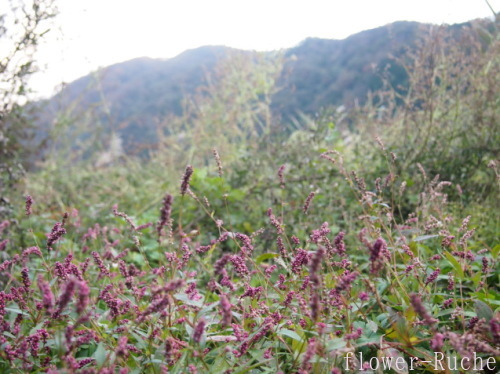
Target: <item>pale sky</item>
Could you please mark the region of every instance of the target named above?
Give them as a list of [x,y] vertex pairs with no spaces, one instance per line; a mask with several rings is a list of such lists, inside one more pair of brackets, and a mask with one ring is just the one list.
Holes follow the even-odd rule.
[[[224,45],[236,48],[264,51],[292,47],[308,37],[341,39],[360,31],[377,27],[399,20],[407,20],[440,24],[461,22],[480,17],[491,17],[492,13],[485,0],[311,0],[304,1],[281,0],[100,0],[57,0],[60,13],[57,19],[57,26],[49,34],[38,55],[41,66],[44,70],[32,79],[33,86],[41,95],[48,95],[54,92],[54,87],[63,82],[70,82],[100,67],[138,57],[171,58],[186,50],[205,45]],[[496,12],[500,11],[500,0],[488,0]]]

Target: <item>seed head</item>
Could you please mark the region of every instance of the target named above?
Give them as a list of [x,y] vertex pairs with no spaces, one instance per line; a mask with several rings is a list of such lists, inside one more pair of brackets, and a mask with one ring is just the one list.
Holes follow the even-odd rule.
[[205,329],[206,324],[205,320],[201,319],[198,323],[194,329],[193,334],[193,341],[196,343],[200,343],[201,339]]
[[303,211],[306,215],[310,207],[311,202],[315,195],[315,192],[311,192],[306,199],[303,207]]
[[184,196],[186,193],[189,187],[189,183],[192,175],[193,173],[193,167],[190,165],[188,165],[185,170],[185,172],[182,178],[180,191],[182,196]]
[[25,198],[25,207],[26,215],[28,216],[32,214],[32,206],[34,202],[33,198],[29,195],[28,194]]

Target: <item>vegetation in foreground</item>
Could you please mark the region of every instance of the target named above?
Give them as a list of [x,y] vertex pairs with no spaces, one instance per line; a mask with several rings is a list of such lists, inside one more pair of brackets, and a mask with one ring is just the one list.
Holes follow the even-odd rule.
[[[365,370],[373,357],[403,358],[408,363],[413,360],[417,372],[434,371],[432,361],[436,351],[454,359],[499,357],[500,318],[491,308],[498,306],[497,271],[499,246],[475,241],[471,216],[459,221],[447,213],[445,190],[451,183],[423,175],[426,181],[425,199],[403,223],[398,223],[382,192],[395,186],[392,177],[378,183],[375,192],[368,190],[362,178],[345,171],[341,155],[336,152],[324,152],[321,157],[346,178],[364,213],[359,219],[362,228],[350,237],[327,222],[315,228],[290,226],[279,205],[269,204],[265,227],[253,232],[236,232],[224,213],[215,213],[201,191],[191,189],[190,183],[194,170],[188,165],[183,176],[179,192],[165,195],[156,222],[138,222],[115,206],[109,208],[115,218],[107,225],[84,226],[77,210],[68,212],[48,230],[49,219],[40,219],[36,201],[27,195],[24,221],[26,246],[20,248],[7,220],[1,223],[5,261],[0,265],[3,275],[4,291],[0,292],[2,323],[1,371],[96,372],[189,372],[234,373],[257,372],[340,373],[350,356],[349,366],[360,370],[358,356],[363,353]],[[192,202],[199,205],[212,222],[201,241],[196,230],[182,216]],[[289,183],[287,169],[282,167],[277,170],[275,184],[285,192]],[[312,192],[305,200],[299,214],[307,217],[316,211]],[[456,372],[452,362],[445,362],[442,372]],[[218,169],[222,180],[222,165],[216,152]],[[407,364],[392,370],[407,373]],[[405,194],[401,185],[398,193]]]

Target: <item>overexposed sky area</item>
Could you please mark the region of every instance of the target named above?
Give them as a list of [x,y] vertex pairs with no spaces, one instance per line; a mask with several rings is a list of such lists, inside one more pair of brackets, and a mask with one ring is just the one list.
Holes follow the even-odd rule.
[[[56,0],[60,11],[56,24],[41,47],[38,55],[43,72],[37,74],[31,82],[41,95],[50,95],[58,84],[71,81],[101,67],[138,57],[171,58],[186,50],[205,45],[224,45],[241,49],[270,50],[292,47],[308,37],[341,39],[360,31],[377,27],[399,20],[407,20],[440,24],[461,22],[480,17],[491,17],[492,13],[485,0],[309,0],[305,1],[287,0],[125,0]],[[500,0],[488,0],[497,13],[500,9]]]

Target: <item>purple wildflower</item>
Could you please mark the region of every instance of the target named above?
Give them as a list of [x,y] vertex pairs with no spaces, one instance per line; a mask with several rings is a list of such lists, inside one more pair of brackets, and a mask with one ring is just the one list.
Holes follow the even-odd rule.
[[272,317],[266,317],[261,328],[251,339],[251,343],[255,343],[257,342],[264,337],[271,328],[273,326],[273,322],[274,322]]
[[54,318],[58,318],[60,314],[71,300],[74,294],[76,283],[76,281],[72,278],[70,278],[66,283],[62,293],[58,301],[58,309],[55,314]]
[[279,235],[277,239],[277,244],[280,254],[283,259],[287,258],[288,256],[285,246],[283,242],[283,240]]
[[317,348],[316,344],[316,340],[314,338],[310,338],[312,339],[309,339],[308,346],[302,362],[301,368],[303,372],[308,373],[310,370],[312,366],[310,362],[313,357],[315,353]]
[[223,173],[223,169],[221,159],[219,154],[216,148],[213,148],[212,151],[217,165],[219,177],[223,178],[222,177]]
[[122,218],[129,224],[133,231],[135,231],[137,230],[137,226],[135,224],[132,220],[126,213],[118,211],[118,204],[114,205],[112,209],[113,213],[116,217],[120,217]]
[[367,301],[369,298],[368,293],[364,292],[360,292],[359,297],[361,301]]
[[[169,295],[165,295],[165,296],[158,298],[152,302],[151,303],[140,315],[138,319],[139,321],[143,321],[148,315],[153,314],[158,312],[162,312],[165,308],[171,304]],[[116,307],[115,310],[112,314],[115,316],[119,314],[119,312]],[[111,307],[112,306],[108,304],[108,306],[110,306]]]
[[29,278],[29,272],[28,268],[24,267],[21,272],[22,280],[25,290],[27,293],[31,285],[31,282]]
[[445,248],[447,248],[451,246],[455,237],[456,236],[450,235],[446,235],[448,236],[444,236],[441,242],[441,246]]
[[459,242],[460,246],[462,246],[464,249],[464,251],[467,247],[467,243],[468,239],[470,239],[473,235],[475,231],[475,229],[473,229],[468,231],[462,236],[462,237]]
[[33,246],[35,247],[30,247],[24,250],[22,253],[21,257],[24,259],[28,257],[29,255],[34,254],[38,255],[38,256],[42,257],[42,254],[39,248],[40,247]]
[[283,304],[285,307],[285,308],[289,307],[289,306],[292,301],[295,294],[295,292],[294,291],[290,291],[287,295],[283,303]]
[[264,359],[271,359],[273,356],[272,352],[272,348],[268,348],[264,353],[263,355]]
[[435,281],[440,273],[442,269],[438,268],[432,272],[427,278],[425,282],[426,286],[427,285]]
[[475,317],[473,317],[468,321],[467,325],[467,329],[468,329],[472,330],[477,323],[478,323],[479,319],[476,315]]
[[243,257],[236,255],[230,256],[230,260],[234,267],[237,273],[242,277],[244,277],[250,274],[250,273],[245,263],[245,261]]
[[[92,358],[85,358],[80,360],[79,359],[77,367],[78,369],[82,368],[86,365],[94,362],[96,360]],[[121,374],[121,372],[119,373]]]
[[300,273],[301,269],[302,266],[308,263],[309,259],[309,257],[308,252],[304,250],[299,248],[298,250],[297,248],[297,253],[291,265],[292,271],[292,272],[296,274]]
[[261,286],[257,287],[252,287],[248,285],[247,284],[245,292],[240,296],[240,300],[241,299],[245,297],[249,297],[252,298],[256,296],[260,295],[263,289]]
[[455,282],[453,274],[450,273],[448,277],[448,284],[447,289],[452,292],[455,286]]
[[227,297],[225,294],[222,294],[220,298],[220,302],[219,303],[220,307],[220,311],[222,318],[221,323],[222,325],[227,327],[231,324],[232,316],[231,308],[232,306]]
[[158,222],[157,223],[157,227],[156,227],[158,235],[158,237],[160,237],[162,232],[163,227],[164,227],[169,224],[171,214],[173,199],[172,195],[168,194],[166,194],[163,200],[161,209],[160,210],[160,218]]
[[281,165],[278,171],[278,175],[280,182],[281,189],[285,187],[285,183],[284,176],[285,165]]
[[344,340],[356,340],[360,338],[363,332],[364,331],[360,328],[356,328],[358,329],[354,332],[347,334],[344,335]]
[[238,342],[241,342],[248,338],[248,334],[240,325],[236,324],[231,324],[233,331],[235,337]]
[[232,255],[228,254],[226,254],[220,258],[215,262],[214,267],[214,274],[219,275],[224,268],[227,263],[231,261]]
[[81,280],[78,284],[78,302],[76,306],[76,310],[78,314],[82,314],[85,310],[88,305],[89,301],[89,298],[90,290],[86,282]]
[[439,351],[442,347],[444,343],[444,335],[440,333],[436,333],[432,339],[431,338],[430,346],[433,351]]
[[446,300],[443,303],[443,308],[448,308],[453,302],[453,298],[450,298]]
[[470,215],[466,217],[462,222],[461,229],[460,227],[459,232],[464,232],[468,230],[468,225],[470,221],[471,217]]
[[371,270],[372,273],[377,273],[381,268],[383,264],[382,260],[381,259],[382,255],[387,251],[387,245],[383,238],[378,238],[373,245],[369,247],[370,252]]
[[127,336],[123,336],[119,338],[118,343],[116,349],[116,355],[120,357],[127,357],[129,353],[127,347],[128,338]]
[[68,275],[67,272],[66,268],[58,261],[54,263],[55,270],[55,274],[60,278],[63,280],[66,280]]
[[5,220],[0,223],[0,233],[2,233],[6,228],[10,226],[10,222],[7,220]]
[[196,282],[192,282],[191,284],[190,282],[185,292],[188,296],[189,300],[200,300],[202,297],[198,292],[196,288]]
[[65,228],[64,228],[62,223],[58,222],[57,221],[48,237],[47,242],[47,248],[52,251],[52,245],[62,237],[66,232]]
[[315,195],[315,192],[311,192],[306,199],[304,204],[303,207],[303,211],[306,215],[310,207],[311,202]]
[[110,272],[109,271],[104,264],[99,254],[95,251],[94,251],[91,253],[94,260],[94,262],[100,270],[100,274],[108,276],[110,276]]
[[271,223],[276,229],[278,234],[282,234],[284,232],[282,226],[282,225],[273,213],[271,208],[269,208],[267,212],[267,214],[269,218]]
[[341,231],[341,232],[338,233],[334,240],[335,252],[340,256],[345,256],[346,252],[346,250],[344,240],[345,233]]
[[242,245],[241,249],[244,255],[249,255],[252,253],[253,249],[253,247],[251,239],[247,235],[240,233],[236,233],[235,236],[238,240],[242,242],[243,245]]
[[178,268],[181,269],[185,267],[189,261],[189,260],[191,257],[192,253],[187,245],[188,244],[183,243],[181,247],[181,251],[183,252],[183,255],[181,260],[178,265]]
[[193,167],[190,165],[188,165],[185,170],[185,172],[182,178],[180,191],[182,196],[184,196],[186,193],[189,187],[189,185],[190,179],[193,173]]
[[201,319],[200,320],[196,326],[195,326],[192,337],[194,342],[199,344],[200,342],[205,329],[206,324],[205,320]]
[[312,258],[310,265],[310,274],[315,274],[320,270],[322,263],[323,258],[325,254],[324,248],[320,247],[319,247]]
[[321,241],[326,239],[326,235],[330,233],[331,231],[328,226],[328,222],[324,222],[321,226],[319,230],[313,230],[312,234],[310,236],[311,241],[316,244],[320,243]]
[[28,195],[25,198],[25,211],[27,216],[28,216],[32,214],[32,206],[34,202],[32,196]]
[[358,272],[353,272],[346,270],[342,275],[338,281],[335,291],[338,293],[342,291],[348,290],[351,286],[352,282],[356,279],[359,274]]
[[38,286],[41,292],[42,296],[42,304],[45,309],[46,309],[47,313],[51,313],[55,303],[55,299],[50,287],[49,283],[45,281],[41,275],[39,275],[38,278]]
[[180,288],[184,286],[184,281],[180,279],[176,280],[174,280],[166,284],[166,285],[159,289],[153,292],[153,296],[155,296],[161,293],[166,293],[175,291]]
[[319,295],[318,289],[315,289],[312,294],[310,298],[311,316],[311,318],[315,321],[317,320],[320,314],[321,310],[320,296]]
[[140,231],[150,227],[154,225],[153,224],[152,222],[147,222],[147,223],[137,226],[136,229],[138,231]]
[[285,286],[286,278],[283,274],[279,274],[279,278],[277,284],[278,288],[281,290],[286,290],[287,288],[286,284]]
[[413,295],[410,295],[410,301],[415,311],[422,319],[427,325],[432,326],[438,321],[432,317],[428,312],[424,306],[419,295],[415,294],[411,294]]
[[493,337],[495,345],[500,343],[500,319],[497,317],[495,317],[491,319],[489,323],[490,327],[490,330]]
[[275,270],[277,269],[277,265],[273,264],[273,265],[267,267],[264,272],[267,277],[270,277]]
[[303,280],[303,282],[300,288],[301,291],[305,290],[309,285],[311,279],[310,276],[305,276]]
[[229,277],[227,272],[226,269],[222,269],[221,273],[222,277],[219,283],[223,286],[227,287],[232,291],[234,291],[236,288]]
[[488,273],[489,265],[488,259],[485,257],[483,257],[482,260],[482,271],[485,275],[486,274]]

